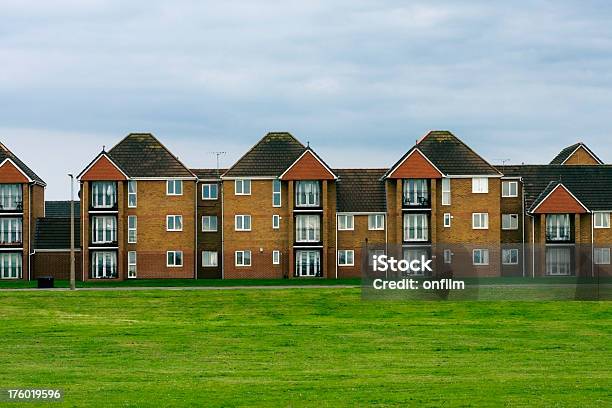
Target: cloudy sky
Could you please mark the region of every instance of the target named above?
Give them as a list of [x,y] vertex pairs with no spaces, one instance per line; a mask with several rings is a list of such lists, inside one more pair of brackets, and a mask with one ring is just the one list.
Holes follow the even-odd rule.
[[66,173],[80,171],[104,146],[112,146],[129,132],[153,132],[190,167],[214,167],[214,151],[226,151],[222,166],[230,165],[267,131],[287,130],[312,146],[332,167],[389,166],[429,129],[450,129],[493,163],[547,162],[564,146],[583,140],[606,162],[612,162],[612,7],[608,1],[473,2],[323,1],[83,1],[0,0],[0,139],[48,182],[47,196],[51,199],[67,199],[69,190]]

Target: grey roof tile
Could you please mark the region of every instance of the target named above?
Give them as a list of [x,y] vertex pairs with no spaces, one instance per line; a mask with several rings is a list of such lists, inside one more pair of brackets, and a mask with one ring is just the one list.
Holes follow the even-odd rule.
[[556,164],[561,164],[565,162],[577,148],[581,146],[595,158],[600,164],[604,162],[598,158],[593,151],[590,150],[586,144],[580,142],[575,144],[574,144],[563,149],[559,152],[559,154],[549,163],[553,165]]
[[[70,218],[70,201],[45,201],[45,218]],[[80,217],[80,201],[75,200],[74,203],[75,217]]]
[[386,212],[386,207],[385,181],[381,180],[387,169],[333,169],[339,178],[337,181],[337,211],[342,212]]
[[44,185],[46,184],[40,177],[7,148],[4,144],[0,143],[0,163],[9,158],[32,180]]
[[[35,237],[35,249],[64,249],[68,250],[70,247],[70,218],[39,218],[36,220]],[[80,248],[80,220],[78,217],[75,221],[75,248]]]

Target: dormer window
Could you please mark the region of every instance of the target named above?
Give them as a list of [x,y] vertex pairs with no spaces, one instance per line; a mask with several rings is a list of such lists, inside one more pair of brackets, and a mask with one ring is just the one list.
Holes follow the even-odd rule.
[[22,188],[20,184],[0,184],[0,210],[22,210]]
[[296,203],[296,207],[320,207],[321,205],[320,183],[317,181],[297,181],[295,189],[296,191],[295,195]]
[[100,209],[106,209],[115,207],[117,200],[117,186],[115,182],[98,181],[92,182],[91,189],[92,203],[92,207]]

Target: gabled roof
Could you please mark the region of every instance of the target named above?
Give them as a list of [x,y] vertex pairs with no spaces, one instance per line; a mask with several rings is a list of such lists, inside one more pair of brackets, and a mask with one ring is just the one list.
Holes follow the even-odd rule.
[[235,163],[229,170],[222,175],[224,177],[279,177],[307,148],[288,132],[272,132],[267,134]]
[[[70,218],[70,201],[45,201],[45,218]],[[78,218],[80,217],[80,201],[75,200],[74,205],[75,217]]]
[[419,149],[417,144],[408,151],[400,161],[385,173],[385,177],[392,178],[439,178],[445,176]]
[[333,169],[340,179],[336,182],[337,208],[337,212],[386,212],[386,201],[385,184],[382,178],[387,169]]
[[[536,199],[529,209],[528,211],[534,213],[559,212],[559,204],[563,209],[571,208],[572,210],[566,212],[577,213],[589,212],[589,210],[563,183],[552,181],[549,184]],[[547,204],[549,208],[548,210],[543,210]],[[556,202],[551,204],[551,200]]]
[[586,144],[581,142],[574,144],[563,149],[559,153],[549,164],[564,164],[579,148],[583,148],[592,158],[600,164],[604,164],[595,154],[595,153],[590,150]]
[[612,165],[601,165],[597,166],[587,165],[507,165],[498,167],[507,177],[521,177],[523,181],[525,197],[525,208],[529,210],[536,205],[538,198],[544,198],[543,194],[557,186],[551,183],[561,183],[585,206],[591,211],[601,211],[612,210]]
[[394,164],[386,175],[391,174],[405,159],[416,147],[438,169],[447,176],[469,176],[473,175],[488,176],[499,176],[500,174],[496,169],[457,137],[449,131],[439,131],[431,131],[426,135],[411,149],[399,160]]
[[30,179],[34,182],[45,186],[46,184],[39,176],[26,165],[4,145],[5,144],[0,143],[0,163],[4,162],[8,159],[13,162],[14,165]]
[[[338,177],[330,167],[308,146],[303,152],[279,177],[284,180],[287,179],[305,179],[315,179],[321,180],[324,179],[337,179]],[[292,175],[291,173],[296,173]]]
[[222,175],[228,170],[226,169],[216,169],[209,168],[211,169],[190,169],[192,173],[193,173],[201,180],[215,180],[220,179],[221,175]]
[[[35,249],[59,249],[70,250],[70,218],[52,218],[46,217],[44,218],[38,218],[36,221],[34,246],[35,244]],[[80,220],[78,217],[75,221],[75,230],[74,234],[75,244],[75,248],[80,248]]]
[[155,137],[149,133],[131,133],[111,149],[107,153],[113,162],[125,173],[131,178],[195,178],[194,174]]

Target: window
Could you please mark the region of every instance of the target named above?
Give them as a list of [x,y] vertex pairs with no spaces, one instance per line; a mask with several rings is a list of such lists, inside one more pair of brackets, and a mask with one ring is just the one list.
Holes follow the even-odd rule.
[[296,201],[296,206],[301,207],[320,207],[320,185],[318,181],[297,181],[295,189]]
[[338,253],[338,265],[341,266],[354,266],[354,250],[339,250]]
[[183,227],[182,220],[183,220],[182,215],[168,215],[167,218],[167,231],[182,231]]
[[472,178],[472,193],[488,193],[488,178]]
[[168,180],[167,183],[167,195],[182,195],[183,193],[183,181],[181,180]]
[[547,214],[546,217],[546,239],[549,241],[570,241],[570,218],[569,214]]
[[516,181],[502,181],[502,197],[517,197],[518,195],[518,182]]
[[488,213],[473,213],[473,229],[488,229]]
[[22,186],[19,184],[0,184],[0,210],[22,210]]
[[518,214],[502,214],[502,229],[505,230],[517,230],[518,228]]
[[320,219],[319,215],[296,215],[296,242],[318,242],[321,240],[320,233]]
[[428,179],[404,179],[403,182],[403,204],[407,206],[429,206]]
[[277,179],[273,180],[273,194],[272,201],[273,207],[281,207],[281,181]]
[[117,241],[117,233],[116,216],[92,216],[92,243],[97,244],[105,244],[112,243]]
[[251,193],[251,180],[249,179],[237,179],[239,180],[235,180],[235,195],[250,195]]
[[368,215],[368,229],[371,230],[384,230],[385,228],[385,215],[381,214],[370,214],[372,215]]
[[276,214],[272,216],[272,228],[275,229],[279,229],[280,227],[280,215],[276,215]]
[[137,276],[137,255],[136,251],[128,251],[128,278],[136,278]]
[[451,218],[452,218],[450,213],[444,213],[443,220],[443,226],[449,228],[447,227],[451,227]]
[[280,264],[280,251],[276,250],[274,250],[272,254],[272,262],[275,266],[276,265]]
[[610,248],[595,248],[594,251],[594,263],[599,265],[604,264],[610,264]]
[[474,249],[473,252],[473,265],[488,265],[489,263],[489,253],[488,249]]
[[137,216],[128,216],[128,243],[136,243],[137,241]]
[[245,250],[247,251],[236,251],[235,254],[235,266],[251,266],[251,251]]
[[571,255],[570,248],[564,247],[550,248],[546,248],[546,274],[556,276],[566,276],[570,275],[570,271]]
[[518,264],[518,249],[514,248],[512,249],[502,249],[502,264],[507,265],[514,265]]
[[92,269],[92,278],[100,279],[117,278],[117,253],[113,251],[96,251],[92,253],[92,261],[91,265]]
[[319,251],[307,250],[300,250],[296,252],[296,263],[295,276],[300,277],[321,277],[321,262],[320,258],[321,256]]
[[216,232],[218,229],[218,220],[217,216],[202,216],[202,231],[205,232]]
[[353,230],[354,228],[354,216],[352,215],[338,215],[338,230]]
[[238,231],[250,231],[251,229],[251,216],[249,215],[236,215],[235,218],[235,230]]
[[442,205],[451,205],[451,182],[450,178],[442,178]]
[[202,187],[202,199],[205,200],[217,200],[218,198],[218,185],[216,184],[203,184]]
[[137,181],[133,180],[129,180],[128,183],[128,207],[131,208],[136,208],[137,206]]
[[181,251],[167,251],[167,267],[182,267],[183,265],[183,252]]
[[610,213],[608,212],[595,212],[594,215],[594,228],[610,228]]
[[218,265],[218,253],[215,251],[202,251],[202,266],[205,267],[217,267]]
[[22,242],[22,218],[0,218],[0,244],[17,244]]
[[[423,248],[404,248],[403,253],[403,259],[409,262],[409,263],[416,260],[420,261],[423,259],[428,259],[430,258],[428,250]],[[427,272],[419,270],[420,271],[410,271],[402,272],[403,275],[423,276]]]
[[443,255],[444,263],[447,264],[451,264],[452,262],[452,252],[450,249],[446,249],[443,251]]
[[12,253],[4,252],[0,254],[0,279],[18,279],[22,278],[22,253]]
[[91,183],[91,188],[92,204],[93,208],[112,208],[116,205],[117,201],[117,190],[116,183],[114,182],[97,181]]
[[423,214],[404,214],[404,241],[428,241],[428,222],[427,215]]
[[368,263],[371,267],[374,263],[374,258],[375,256],[378,257],[386,254],[384,249],[371,249],[369,250],[368,251]]

